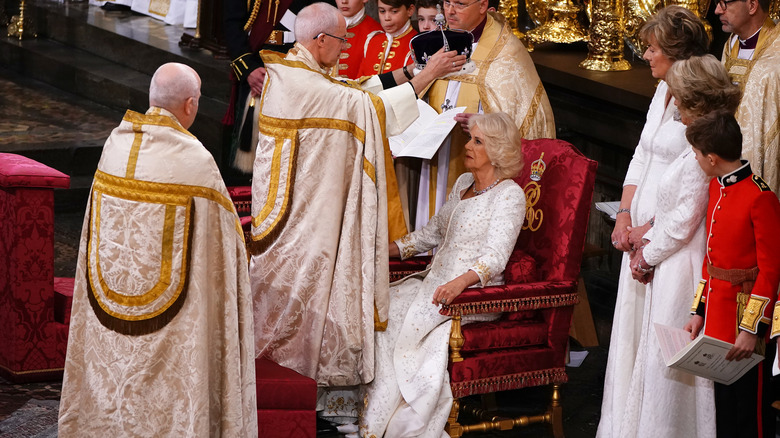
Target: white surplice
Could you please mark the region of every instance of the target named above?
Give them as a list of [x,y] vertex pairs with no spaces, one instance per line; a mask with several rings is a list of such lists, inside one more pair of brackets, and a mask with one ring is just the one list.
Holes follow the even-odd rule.
[[[446,436],[443,430],[453,403],[447,371],[448,351],[451,318],[440,314],[431,301],[435,289],[469,270],[475,271],[481,277],[476,286],[503,284],[503,272],[521,229],[525,214],[525,197],[521,188],[512,180],[506,180],[484,194],[464,200],[459,199],[464,190],[469,190],[474,178],[468,172],[457,180],[448,201],[425,227],[396,241],[404,258],[438,247],[437,252],[428,270],[411,276],[391,285],[390,315],[387,330],[376,334],[376,366],[374,382],[366,387],[366,404],[361,422],[361,436]],[[466,316],[463,322],[494,319],[497,314]]]
[[[685,138],[685,126],[678,120],[676,107],[671,99],[666,103],[668,85],[662,81],[658,86],[648,112],[646,123],[623,185],[637,185],[631,206],[632,226],[642,226],[655,216],[657,228],[646,237],[661,240],[647,247],[648,262],[659,263],[652,286],[647,287],[632,279],[627,252],[623,255],[604,386],[601,417],[597,437],[603,438],[633,436],[628,431],[662,437],[667,423],[693,424],[693,430],[683,426],[680,430],[700,431],[698,436],[713,436],[701,433],[706,427],[696,428],[697,402],[706,405],[712,402],[711,390],[702,381],[693,386],[692,381],[661,369],[655,356],[659,355],[652,320],[681,327],[687,321],[690,303],[682,304],[681,294],[688,302],[700,277],[701,257],[696,255],[698,240],[692,242],[684,249],[679,249],[681,238],[674,244],[661,230],[682,234],[684,220],[695,221],[691,214],[701,219],[706,210],[706,184],[704,184],[705,196],[702,207],[698,182],[679,183],[683,178],[695,180],[702,175],[701,170],[692,169],[688,153],[690,147]],[[656,418],[667,406],[652,407],[651,403],[677,406],[672,399],[679,397],[685,400],[689,395],[698,399],[690,408],[679,411],[688,418],[678,421],[676,412],[668,418]],[[635,399],[653,391],[653,384],[663,388],[642,402]],[[697,228],[684,227],[692,236]],[[682,383],[669,382],[666,378],[679,379]],[[648,427],[637,432],[639,424]],[[690,204],[695,198],[700,204]],[[646,424],[652,418],[656,423]],[[680,251],[672,256],[676,247]],[[653,289],[658,296],[653,299]]]

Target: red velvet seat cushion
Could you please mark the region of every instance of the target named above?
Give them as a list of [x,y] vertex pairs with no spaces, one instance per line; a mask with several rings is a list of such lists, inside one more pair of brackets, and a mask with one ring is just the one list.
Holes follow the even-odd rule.
[[31,159],[20,155],[8,153],[0,153],[0,187],[6,187],[69,188],[70,176]]
[[465,341],[461,353],[478,352],[534,346],[547,344],[548,327],[546,322],[540,318],[536,319],[500,321],[469,324],[464,325],[462,330]]
[[312,379],[301,375],[294,371],[279,365],[265,358],[257,358],[255,362],[257,402],[258,410],[267,409],[296,410],[311,410],[313,413],[316,407],[317,387],[316,382]]

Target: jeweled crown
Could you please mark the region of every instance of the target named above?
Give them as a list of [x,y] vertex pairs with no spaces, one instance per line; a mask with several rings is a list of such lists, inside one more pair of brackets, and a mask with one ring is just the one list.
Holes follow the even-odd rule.
[[546,164],[543,160],[544,152],[542,152],[539,158],[531,164],[530,179],[537,182],[541,180],[543,174],[546,169]]

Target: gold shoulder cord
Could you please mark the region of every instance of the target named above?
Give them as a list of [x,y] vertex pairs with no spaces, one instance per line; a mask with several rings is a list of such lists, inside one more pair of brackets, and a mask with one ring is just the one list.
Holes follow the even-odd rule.
[[[252,6],[250,16],[247,22],[242,29],[245,31],[249,31],[256,19],[262,2],[262,0],[255,0]],[[269,0],[269,18],[270,16],[270,5],[271,1]],[[247,5],[247,9],[249,9],[249,2],[252,0],[248,0]]]

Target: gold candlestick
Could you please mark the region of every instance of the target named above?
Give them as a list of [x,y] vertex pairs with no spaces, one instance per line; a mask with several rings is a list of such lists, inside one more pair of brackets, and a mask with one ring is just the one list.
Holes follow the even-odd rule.
[[8,26],[7,33],[8,37],[16,37],[21,40],[25,37],[37,38],[37,34],[35,29],[35,25],[31,17],[25,17],[25,0],[21,0],[19,15],[13,16]]

